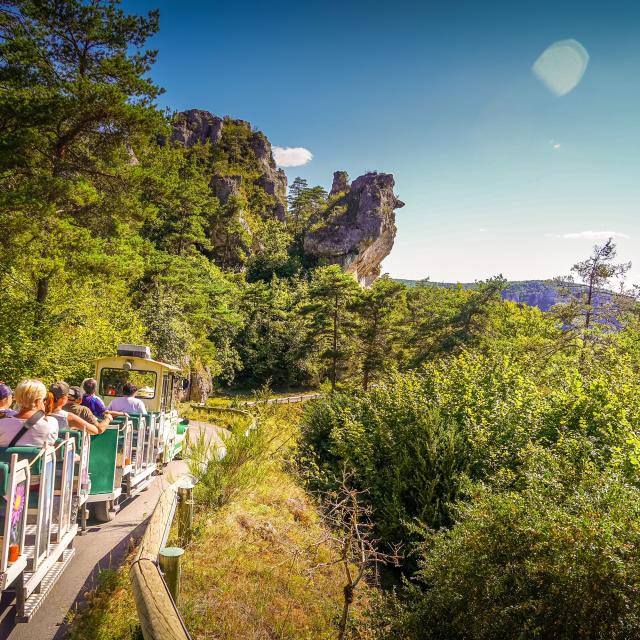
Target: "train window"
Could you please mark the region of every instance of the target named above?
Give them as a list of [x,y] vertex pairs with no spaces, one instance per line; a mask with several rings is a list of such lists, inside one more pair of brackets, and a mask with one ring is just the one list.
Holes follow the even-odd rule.
[[161,399],[161,410],[166,411],[167,409],[167,405],[169,397],[169,375],[164,373],[163,378],[162,392]]
[[151,399],[155,397],[156,379],[156,373],[151,371],[137,370],[129,370],[110,368],[103,368],[100,373],[100,380],[99,387],[101,396],[111,396],[115,397],[123,395],[122,390],[124,384],[130,382],[136,385],[138,389],[136,396],[142,399]]

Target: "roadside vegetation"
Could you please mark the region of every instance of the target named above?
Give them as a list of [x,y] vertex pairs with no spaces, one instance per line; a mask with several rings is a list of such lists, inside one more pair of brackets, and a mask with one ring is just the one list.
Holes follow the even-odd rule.
[[71,613],[68,618],[68,634],[69,640],[85,640],[89,638],[94,638],[102,640],[142,640],[142,634],[137,614],[129,577],[129,570],[131,557],[116,569],[103,570],[99,573],[97,586],[85,595],[86,604],[81,605],[78,611]]

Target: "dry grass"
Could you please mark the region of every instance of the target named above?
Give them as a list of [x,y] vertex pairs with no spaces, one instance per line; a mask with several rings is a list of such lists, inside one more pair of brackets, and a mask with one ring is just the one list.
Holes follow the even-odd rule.
[[314,543],[323,538],[324,530],[314,509],[301,489],[283,471],[273,468],[266,477],[266,481],[250,494],[230,503],[215,513],[203,512],[197,518],[198,535],[187,550],[183,567],[182,599],[180,607],[188,627],[196,639],[307,639],[334,638],[342,600],[343,577],[338,566],[314,570],[316,564],[330,560],[331,552],[327,547],[316,547]]
[[131,555],[122,567],[116,570],[107,570],[100,572],[98,587],[85,595],[88,605],[72,616],[70,620],[69,640],[78,640],[96,639],[103,640],[143,640],[136,612],[129,576]]
[[[217,511],[203,510],[196,516],[196,535],[186,551],[183,566],[181,612],[194,639],[237,639],[250,640],[335,638],[342,604],[344,578],[338,565],[316,569],[316,564],[331,561],[334,551],[317,543],[326,537],[326,532],[313,503],[292,477],[283,470],[282,459],[294,443],[301,406],[272,406],[261,415],[261,428],[266,429],[272,451],[256,473],[260,480]],[[368,588],[363,586],[353,607],[354,621],[364,608]]]

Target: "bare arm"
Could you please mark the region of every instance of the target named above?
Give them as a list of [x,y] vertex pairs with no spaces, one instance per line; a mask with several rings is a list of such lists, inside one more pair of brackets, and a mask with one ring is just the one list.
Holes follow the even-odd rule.
[[81,430],[89,434],[94,435],[100,433],[100,430],[95,426],[84,420],[78,416],[72,413],[68,413],[67,420],[70,428],[74,429]]

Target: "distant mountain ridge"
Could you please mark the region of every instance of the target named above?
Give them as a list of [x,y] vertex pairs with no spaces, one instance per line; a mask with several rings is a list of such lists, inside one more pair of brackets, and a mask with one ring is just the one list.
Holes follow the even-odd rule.
[[[562,297],[555,283],[550,280],[526,280],[508,282],[506,287],[502,292],[502,299],[537,307],[543,311],[547,311],[553,306],[562,301]],[[477,283],[443,283],[421,280],[393,279],[410,287],[422,284],[429,286],[447,288],[454,288],[460,286],[464,289],[472,289],[477,287]],[[604,291],[597,291],[594,298],[594,305],[597,306],[601,303],[609,301],[612,293]],[[576,292],[585,289],[585,285],[575,284],[571,286]]]

